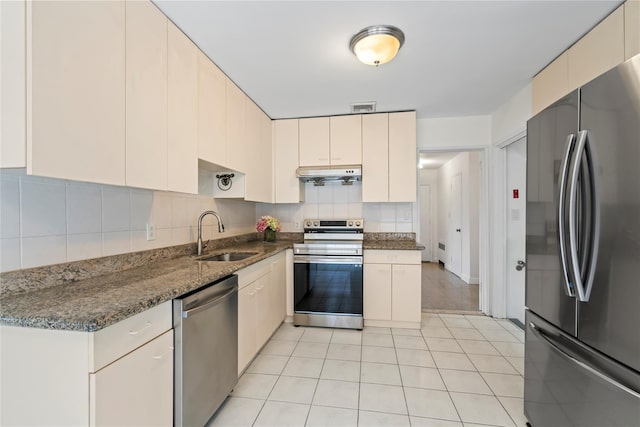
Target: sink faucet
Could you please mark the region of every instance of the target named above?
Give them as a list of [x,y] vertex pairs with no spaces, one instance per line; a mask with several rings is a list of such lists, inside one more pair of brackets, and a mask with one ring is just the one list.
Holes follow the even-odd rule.
[[202,232],[202,221],[205,216],[209,214],[215,216],[218,222],[218,232],[220,233],[224,232],[224,226],[220,217],[217,212],[213,211],[205,211],[199,216],[198,221],[198,232],[197,247],[198,247],[197,251],[198,256],[202,255],[203,246],[202,237],[201,238]]

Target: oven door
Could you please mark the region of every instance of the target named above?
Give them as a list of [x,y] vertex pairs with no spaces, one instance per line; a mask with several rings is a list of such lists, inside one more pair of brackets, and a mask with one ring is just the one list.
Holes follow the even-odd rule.
[[[339,327],[341,322],[349,323],[349,327],[362,328],[363,298],[363,283],[362,256],[334,256],[294,255],[294,323],[298,325],[324,326]],[[321,319],[319,325],[315,320],[320,316],[333,316],[337,320]],[[359,318],[356,323],[344,318],[349,316]]]

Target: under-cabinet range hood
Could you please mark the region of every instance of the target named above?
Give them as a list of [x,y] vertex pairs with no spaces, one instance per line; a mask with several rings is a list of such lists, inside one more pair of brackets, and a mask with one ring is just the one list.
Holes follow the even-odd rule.
[[343,165],[341,166],[323,166],[301,167],[297,169],[296,173],[297,177],[306,182],[310,182],[317,186],[323,186],[326,181],[342,181],[342,185],[350,185],[356,181],[360,181],[362,176],[362,165]]

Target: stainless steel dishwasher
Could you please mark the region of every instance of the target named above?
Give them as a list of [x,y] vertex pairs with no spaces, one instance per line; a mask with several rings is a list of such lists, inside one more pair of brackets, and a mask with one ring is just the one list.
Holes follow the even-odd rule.
[[235,386],[237,382],[238,338],[238,281],[235,275],[220,280],[175,299],[173,303],[173,313],[175,350],[174,375],[174,426],[200,427],[205,425]]

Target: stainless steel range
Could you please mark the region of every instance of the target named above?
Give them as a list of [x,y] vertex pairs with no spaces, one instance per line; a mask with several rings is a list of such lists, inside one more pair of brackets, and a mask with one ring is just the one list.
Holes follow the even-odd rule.
[[306,219],[304,223],[304,243],[294,244],[294,325],[316,326],[359,329],[363,329],[363,233],[364,225],[363,219],[328,220]]

